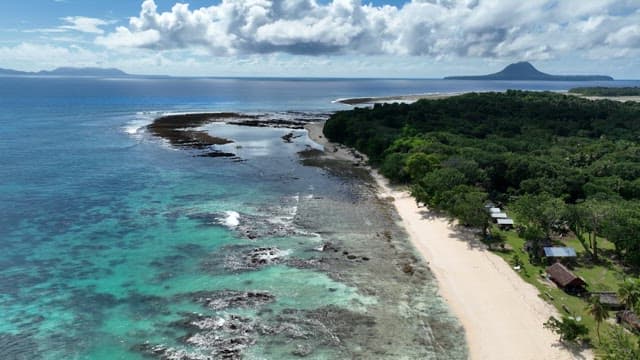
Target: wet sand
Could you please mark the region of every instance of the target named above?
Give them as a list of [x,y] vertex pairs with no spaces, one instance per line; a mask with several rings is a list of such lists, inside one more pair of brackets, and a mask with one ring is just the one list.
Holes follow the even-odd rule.
[[[580,354],[575,354],[566,349],[558,340],[557,336],[541,326],[551,315],[558,316],[556,309],[538,297],[537,289],[523,281],[501,258],[490,252],[470,234],[450,223],[448,219],[432,213],[424,207],[419,207],[406,190],[391,188],[381,176],[372,171],[379,188],[379,196],[393,202],[412,243],[428,264],[437,280],[441,294],[464,327],[471,359],[592,359],[593,355],[586,351]],[[327,156],[359,163],[364,160],[354,156],[354,151],[341,145],[329,143],[322,134],[323,123],[315,123],[307,126],[310,138],[324,146]]]

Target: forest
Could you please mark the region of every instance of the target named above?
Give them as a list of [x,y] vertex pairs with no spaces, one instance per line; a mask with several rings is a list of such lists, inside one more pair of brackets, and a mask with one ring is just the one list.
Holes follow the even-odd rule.
[[604,96],[608,97],[625,96],[640,96],[640,87],[578,87],[578,88],[569,89],[569,93],[578,94],[586,96]]
[[502,93],[472,93],[436,100],[422,100],[412,104],[378,104],[371,108],[359,108],[335,113],[325,124],[324,132],[329,140],[346,144],[368,155],[371,163],[393,182],[409,184],[416,200],[459,219],[464,224],[482,228],[485,233],[491,224],[483,206],[488,200],[514,209],[523,237],[534,244],[534,249],[555,234],[573,232],[594,262],[599,260],[598,238],[606,238],[615,245],[615,255],[625,267],[640,269],[640,128],[640,103],[603,100],[596,101],[554,93],[510,90]]
[[[368,156],[370,164],[393,182],[408,185],[416,201],[458,220],[461,225],[481,229],[483,241],[519,271],[521,277],[539,290],[542,296],[564,314],[561,321],[552,317],[543,325],[560,335],[561,342],[590,343],[597,338],[597,356],[602,359],[640,359],[640,338],[607,320],[620,315],[603,306],[598,295],[574,295],[546,285],[543,281],[548,260],[542,258],[544,244],[575,247],[578,257],[570,267],[589,284],[589,291],[615,293],[632,315],[640,314],[640,208],[640,103],[589,99],[557,93],[509,90],[501,93],[471,93],[435,100],[421,100],[412,104],[382,104],[335,113],[325,124],[324,133],[329,140],[353,147]],[[489,202],[508,210],[515,220],[515,231],[503,231],[493,224],[486,207]],[[631,330],[640,334],[640,321]]]

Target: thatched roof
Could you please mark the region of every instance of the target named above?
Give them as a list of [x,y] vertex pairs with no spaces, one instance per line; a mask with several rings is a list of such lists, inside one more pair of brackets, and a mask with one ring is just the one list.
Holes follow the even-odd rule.
[[619,308],[623,305],[615,292],[591,292],[592,295],[597,295],[599,298],[600,303],[611,308]]
[[619,311],[616,315],[617,321],[620,323],[624,323],[626,324],[634,330],[639,331],[640,331],[640,320],[639,320],[637,315],[633,312],[628,310],[623,310],[625,311]]
[[584,281],[584,280],[574,274],[563,265],[560,263],[555,263],[546,269],[546,271],[550,276],[551,280],[553,280],[559,286],[563,288],[569,286],[583,286],[587,284]]

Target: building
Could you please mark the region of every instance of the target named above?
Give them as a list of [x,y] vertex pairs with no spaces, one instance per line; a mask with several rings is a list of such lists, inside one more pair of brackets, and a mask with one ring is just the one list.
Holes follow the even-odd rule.
[[606,307],[611,310],[623,310],[624,306],[620,300],[615,292],[591,292],[591,296],[598,296],[600,303]]
[[561,288],[567,292],[573,294],[579,294],[585,292],[586,283],[583,279],[579,277],[574,274],[563,265],[558,262],[546,268],[546,271],[549,276],[549,278]]
[[497,218],[496,221],[498,225],[501,229],[512,229],[514,226],[514,222],[512,219],[508,218]]
[[628,310],[624,310],[616,313],[616,318],[617,322],[627,327],[636,332],[640,332],[640,320],[636,314],[632,311]]
[[546,257],[557,258],[575,258],[577,255],[575,249],[571,247],[544,247],[543,249]]

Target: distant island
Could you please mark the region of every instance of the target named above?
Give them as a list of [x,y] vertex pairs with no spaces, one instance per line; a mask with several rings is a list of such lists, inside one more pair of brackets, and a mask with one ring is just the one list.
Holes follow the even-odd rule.
[[86,67],[81,68],[75,67],[62,67],[49,71],[44,70],[36,72],[27,72],[0,68],[0,75],[11,76],[76,76],[80,77],[87,76],[98,76],[121,77],[136,76],[115,68],[108,68]]
[[448,80],[530,80],[553,81],[610,81],[614,80],[612,77],[604,75],[553,75],[541,72],[534,67],[530,62],[519,62],[518,63],[510,64],[501,71],[496,73],[485,75],[459,76],[449,76],[444,78]]

